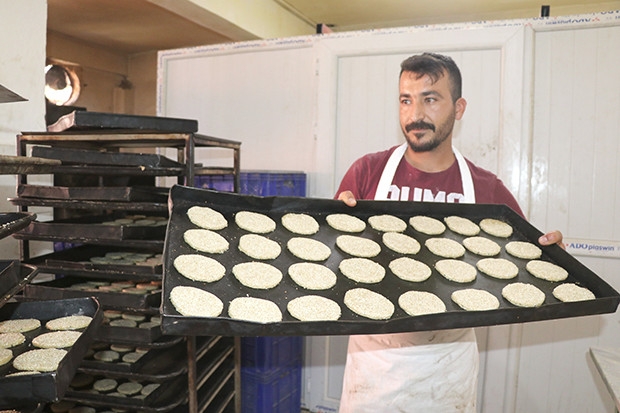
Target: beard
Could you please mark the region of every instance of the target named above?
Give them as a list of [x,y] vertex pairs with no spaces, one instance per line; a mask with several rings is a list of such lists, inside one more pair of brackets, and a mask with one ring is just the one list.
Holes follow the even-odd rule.
[[[455,121],[455,116],[453,113],[446,121],[437,126],[431,123],[421,121],[417,122],[412,122],[402,127],[403,133],[407,141],[410,148],[415,152],[428,152],[432,151],[441,145],[451,135]],[[427,130],[422,133],[415,133],[413,138],[408,134],[413,130]],[[425,135],[431,135],[424,140]]]

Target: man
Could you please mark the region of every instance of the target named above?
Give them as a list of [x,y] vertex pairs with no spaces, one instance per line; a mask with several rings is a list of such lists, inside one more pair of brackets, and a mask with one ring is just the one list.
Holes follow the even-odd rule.
[[[399,83],[400,124],[407,143],[388,150],[366,155],[354,162],[343,178],[337,193],[338,198],[353,207],[358,199],[506,204],[523,216],[521,209],[513,196],[496,176],[465,159],[452,145],[452,134],[455,121],[461,119],[466,108],[466,101],[461,96],[461,73],[450,57],[425,52],[402,61]],[[475,412],[478,365],[478,350],[473,328],[392,334],[350,336],[340,409],[340,413],[381,412]],[[539,238],[540,245],[561,244],[562,235],[558,230]]]

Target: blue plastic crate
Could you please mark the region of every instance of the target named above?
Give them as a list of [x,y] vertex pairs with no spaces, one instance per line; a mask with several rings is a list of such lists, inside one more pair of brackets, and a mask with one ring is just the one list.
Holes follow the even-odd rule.
[[[240,180],[240,188],[239,192],[246,195],[269,196],[297,196],[301,197],[306,196],[306,177],[305,173],[297,172],[280,172],[242,171],[239,176]],[[203,175],[195,177],[194,186],[201,188],[230,192],[234,192],[234,179],[232,174],[225,174],[223,175]]]
[[301,409],[301,365],[294,365],[287,368],[278,369],[267,375],[253,372],[252,370],[246,370],[242,368],[241,375],[241,410],[245,413],[284,413],[299,412]]
[[261,337],[241,337],[241,368],[259,374],[269,374],[273,371],[294,365],[301,365],[303,357],[303,345],[304,341],[303,336],[265,336]]

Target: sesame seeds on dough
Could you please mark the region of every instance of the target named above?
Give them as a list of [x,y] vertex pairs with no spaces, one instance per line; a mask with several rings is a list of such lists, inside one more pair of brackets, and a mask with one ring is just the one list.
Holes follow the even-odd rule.
[[487,218],[481,220],[479,224],[481,229],[488,234],[491,235],[502,238],[507,238],[511,236],[513,232],[512,226],[505,222],[497,219]]
[[57,369],[61,361],[67,353],[67,350],[57,349],[37,349],[28,351],[17,356],[13,361],[13,367],[18,370],[27,371],[49,372]]
[[308,261],[325,261],[331,254],[331,249],[326,245],[320,241],[308,238],[300,237],[292,237],[287,243],[287,248],[295,257]]
[[37,336],[32,339],[32,346],[39,348],[62,348],[71,347],[80,337],[82,333],[77,331],[69,331],[57,331],[45,333]]
[[539,260],[531,260],[526,265],[526,269],[529,273],[538,278],[549,281],[555,282],[564,281],[568,277],[568,273],[566,270],[559,266],[550,262]]
[[40,320],[32,318],[26,318],[22,319],[13,319],[5,320],[0,322],[0,333],[20,332],[21,333],[31,331],[40,328],[41,324]]
[[248,211],[240,211],[235,214],[235,222],[240,228],[254,233],[262,234],[269,233],[275,230],[276,226],[275,221],[266,215],[261,213]]
[[408,315],[413,316],[425,315],[426,314],[441,313],[446,311],[446,307],[442,300],[439,297],[432,293],[423,291],[407,291],[400,296],[398,300],[399,305]]
[[25,337],[22,333],[18,332],[13,332],[9,333],[4,333],[0,334],[0,348],[11,348],[19,345],[25,343]]
[[381,249],[380,245],[374,241],[370,239],[357,236],[347,235],[339,235],[336,240],[336,244],[341,250],[350,255],[357,257],[371,258],[376,256],[380,253]]
[[215,259],[198,254],[184,254],[176,257],[173,262],[173,265],[178,272],[183,276],[191,280],[205,282],[209,283],[217,281],[223,278],[226,272],[226,268]]
[[472,265],[463,261],[451,259],[444,259],[435,263],[435,267],[438,272],[447,279],[454,282],[463,283],[474,281],[477,274],[476,268]]
[[458,216],[448,216],[444,218],[444,221],[450,230],[461,235],[468,236],[474,236],[478,235],[480,231],[480,227],[476,224],[470,220],[466,218]]
[[500,245],[493,241],[487,238],[479,236],[475,236],[463,239],[463,244],[467,250],[475,254],[488,257],[498,255],[501,251]]
[[326,221],[330,227],[339,231],[353,233],[362,232],[366,227],[366,223],[359,218],[348,214],[331,214],[326,216]]
[[545,293],[532,284],[517,282],[506,285],[502,290],[502,296],[511,303],[516,306],[523,307],[538,307],[542,305],[545,299]]
[[508,260],[503,258],[485,258],[478,261],[476,265],[479,271],[491,277],[499,279],[510,279],[515,278],[518,274],[519,269],[515,264]]
[[311,290],[323,290],[331,288],[336,284],[337,278],[336,274],[329,268],[320,264],[308,262],[294,263],[288,269],[288,274],[295,283],[303,288]]
[[467,311],[485,311],[498,309],[500,305],[499,300],[492,294],[485,290],[469,288],[471,289],[464,289],[455,291],[451,294],[451,298],[458,306]]
[[223,312],[223,303],[218,297],[211,293],[198,288],[187,286],[176,286],[171,291],[169,296],[172,304],[179,313],[184,316],[207,317],[217,317]]
[[71,315],[62,317],[50,320],[44,325],[47,329],[52,331],[65,330],[77,330],[87,328],[91,321],[92,321],[92,317],[84,315]]
[[315,218],[309,215],[301,213],[288,213],[283,215],[281,219],[282,225],[288,230],[293,233],[301,235],[313,235],[319,231],[319,225]]
[[3,366],[13,359],[13,354],[12,350],[3,348],[1,349],[0,350],[0,366]]
[[250,297],[237,297],[230,302],[228,310],[229,317],[235,319],[260,323],[273,323],[282,321],[282,313],[277,305],[272,301],[265,299]]
[[269,260],[277,258],[281,252],[281,247],[277,242],[261,235],[253,234],[245,234],[240,237],[238,246],[239,250],[251,258],[262,260]]
[[198,251],[215,254],[221,254],[227,251],[229,247],[228,241],[221,235],[213,231],[205,229],[190,229],[185,231],[183,235],[184,241],[192,248]]
[[343,302],[350,310],[359,315],[370,319],[381,320],[389,319],[393,315],[395,308],[393,303],[384,296],[373,291],[363,288],[354,288],[345,293]]
[[382,281],[385,276],[385,269],[379,264],[367,258],[350,258],[340,261],[339,268],[340,272],[348,278],[352,280],[360,283],[373,284]]
[[431,268],[426,264],[420,261],[418,261],[409,257],[401,257],[390,261],[389,266],[390,270],[400,279],[413,282],[421,282],[426,280],[431,276],[432,272]]
[[420,215],[409,218],[409,224],[417,231],[429,235],[439,235],[445,232],[446,226],[440,220],[426,216]]
[[586,288],[573,283],[564,283],[554,288],[552,292],[553,296],[557,299],[563,302],[573,302],[580,301],[593,300],[596,298],[593,292]]
[[212,230],[220,230],[228,226],[228,222],[224,216],[219,212],[209,207],[197,206],[193,206],[187,210],[188,219],[194,224],[202,228]]
[[372,228],[378,231],[385,232],[395,232],[399,233],[405,231],[407,227],[407,223],[400,218],[392,215],[386,214],[376,215],[368,217],[368,222]]
[[531,260],[540,258],[542,254],[542,250],[534,244],[529,242],[519,241],[511,241],[505,245],[506,252],[513,256],[518,258],[527,259]]
[[446,238],[430,238],[425,241],[425,246],[428,248],[430,252],[438,256],[446,258],[458,258],[464,255],[465,249],[461,244],[454,240]]
[[341,308],[336,302],[328,298],[316,295],[309,295],[298,297],[288,302],[287,307],[288,312],[295,318],[301,321],[334,321],[339,319],[341,315]]
[[232,272],[238,281],[243,285],[250,288],[259,289],[269,289],[273,288],[279,284],[283,277],[282,272],[274,266],[263,262],[246,262],[237,264],[232,268]]
[[382,235],[382,241],[386,247],[398,253],[405,254],[416,254],[420,251],[421,247],[420,243],[414,238],[405,234],[400,233],[396,232],[387,232]]

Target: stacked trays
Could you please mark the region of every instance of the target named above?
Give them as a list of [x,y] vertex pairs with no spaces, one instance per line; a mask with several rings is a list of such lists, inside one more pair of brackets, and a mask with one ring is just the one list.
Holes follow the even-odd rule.
[[[563,283],[575,283],[590,290],[596,298],[577,302],[561,302],[553,296],[552,290],[561,283],[542,280],[531,275],[525,268],[529,260],[516,258],[507,253],[505,247],[508,242],[517,241],[535,243],[542,233],[509,208],[502,205],[415,203],[383,201],[359,201],[357,207],[349,208],[340,201],[291,197],[265,197],[247,196],[176,186],[171,189],[171,216],[164,249],[164,275],[162,305],[162,328],[166,334],[213,334],[246,336],[277,335],[330,335],[403,332],[507,324],[615,312],[620,300],[620,295],[604,281],[557,245],[543,247],[540,259],[561,267],[569,273]],[[421,245],[420,252],[409,256],[428,265],[433,270],[430,278],[422,282],[405,281],[395,276],[389,268],[389,262],[402,256],[382,245],[382,233],[368,225],[369,216],[391,214],[408,223],[411,217],[421,215],[441,220],[450,216],[461,216],[477,223],[487,218],[503,221],[513,229],[512,234],[506,238],[492,236],[482,231],[478,234],[497,243],[502,248],[495,257],[507,259],[518,267],[518,276],[510,281],[492,278],[477,271],[474,281],[459,283],[446,279],[437,272],[434,264],[442,258],[431,253],[425,245],[427,239],[437,237],[450,239],[461,244],[466,237],[447,229],[439,236],[431,236],[414,230],[409,223],[403,233],[416,239]],[[233,265],[255,260],[238,251],[239,239],[249,232],[236,226],[235,215],[241,211],[253,211],[269,216],[276,224],[275,230],[263,235],[281,246],[281,252],[275,259],[263,261],[281,270],[282,280],[272,289],[257,289],[245,287],[232,274]],[[297,236],[281,225],[281,217],[288,212],[302,213],[312,216],[320,224],[317,234],[304,236],[322,242],[330,248],[332,255],[319,263],[330,268],[337,276],[337,283],[327,290],[313,291],[298,287],[288,274],[289,265],[303,261],[288,252],[287,241]],[[344,234],[327,225],[326,216],[335,213],[353,215],[366,223],[365,230],[351,235],[373,240],[382,247],[380,253],[371,259],[386,269],[385,277],[379,282],[368,284],[356,282],[344,276],[339,269],[340,261],[352,257],[336,246],[336,238]],[[188,220],[187,211],[193,206],[207,206],[223,214],[229,225],[217,231],[229,244],[228,250],[219,254],[200,253],[186,244],[183,237],[186,230],[199,228]],[[170,292],[177,286],[195,287],[213,294],[223,302],[223,311],[219,317],[182,316],[170,301]],[[293,299],[311,294],[320,295],[336,302],[341,308],[341,317],[335,321],[299,321],[288,314],[287,305]],[[379,320],[363,317],[350,310],[343,301],[346,291],[359,287],[380,293],[393,303],[395,312],[388,318]],[[228,315],[228,305],[234,298],[248,296],[273,301],[282,314],[282,321],[263,323],[233,319]],[[197,253],[214,258],[226,268],[224,278],[210,283],[193,281],[181,275],[174,266],[174,259],[181,255]],[[432,292],[442,300],[446,307],[446,312],[409,317],[398,305],[399,295],[411,290]],[[485,311],[464,311],[451,300],[452,293],[467,288],[486,290],[499,300],[499,308]],[[513,282],[532,284],[544,293],[544,302],[538,307],[520,307],[512,304],[502,297],[502,288]],[[482,257],[467,251],[458,260],[475,266]]]

